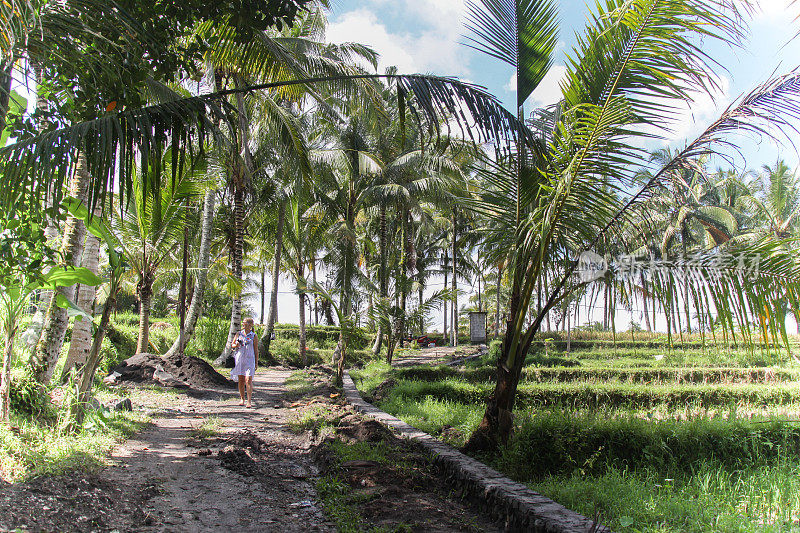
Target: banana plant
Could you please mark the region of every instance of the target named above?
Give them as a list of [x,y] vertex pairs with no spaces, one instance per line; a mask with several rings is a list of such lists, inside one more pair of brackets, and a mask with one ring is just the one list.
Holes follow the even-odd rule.
[[[43,228],[31,218],[23,215],[19,218],[11,218],[3,217],[3,226],[0,226],[0,313],[5,340],[0,378],[0,418],[8,423],[10,415],[10,402],[11,370],[14,340],[18,331],[20,319],[26,310],[32,294],[40,290],[52,290],[78,283],[91,286],[97,286],[103,281],[87,268],[55,267],[55,252],[46,246]],[[68,309],[69,313],[79,319],[92,319],[77,306],[59,294],[57,305]],[[45,273],[46,267],[54,267]]]

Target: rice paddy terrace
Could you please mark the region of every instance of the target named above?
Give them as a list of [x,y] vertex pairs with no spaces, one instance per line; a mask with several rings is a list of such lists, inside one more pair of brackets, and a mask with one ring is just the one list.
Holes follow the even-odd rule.
[[[669,348],[663,340],[645,334],[611,343],[601,335],[571,342],[570,354],[560,339],[540,342],[529,354],[520,384],[516,408],[517,427],[511,442],[496,455],[480,458],[543,494],[590,517],[598,517],[616,531],[794,531],[800,528],[800,370],[789,353],[763,349],[745,350],[689,340]],[[494,346],[488,355],[461,368],[449,366],[419,366],[392,368],[374,363],[353,374],[356,385],[381,408],[457,447],[462,445],[479,422],[492,387]]]

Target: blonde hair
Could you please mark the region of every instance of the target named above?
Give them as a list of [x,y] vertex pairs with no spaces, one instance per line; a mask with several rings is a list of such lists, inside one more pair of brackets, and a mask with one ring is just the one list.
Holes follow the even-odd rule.
[[243,320],[243,325],[248,323],[252,326],[254,326],[254,322],[253,318],[249,317],[248,317]]

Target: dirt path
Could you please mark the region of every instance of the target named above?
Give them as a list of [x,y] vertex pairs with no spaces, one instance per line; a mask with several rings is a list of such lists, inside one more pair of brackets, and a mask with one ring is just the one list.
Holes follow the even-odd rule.
[[[118,464],[99,474],[120,486],[140,492],[144,520],[134,528],[144,531],[333,531],[333,527],[325,521],[315,501],[313,478],[317,472],[309,454],[309,446],[303,437],[290,432],[285,425],[290,411],[282,406],[283,383],[290,371],[268,369],[257,374],[254,381],[254,409],[237,406],[238,394],[227,390],[208,393],[205,398],[184,397],[180,406],[169,410],[165,417],[156,419],[153,426],[122,445],[110,459]],[[220,437],[193,442],[190,431],[202,424],[203,418],[217,416],[223,424]]]

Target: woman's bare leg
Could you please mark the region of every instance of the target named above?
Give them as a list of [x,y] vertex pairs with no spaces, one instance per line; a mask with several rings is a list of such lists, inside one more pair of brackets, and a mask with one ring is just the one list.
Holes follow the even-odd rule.
[[251,403],[252,396],[253,380],[253,376],[247,376],[246,380],[247,390],[247,406],[248,408],[252,407],[252,401]]
[[238,378],[238,388],[240,396],[240,400],[239,405],[244,405],[245,403],[245,376],[239,375]]

